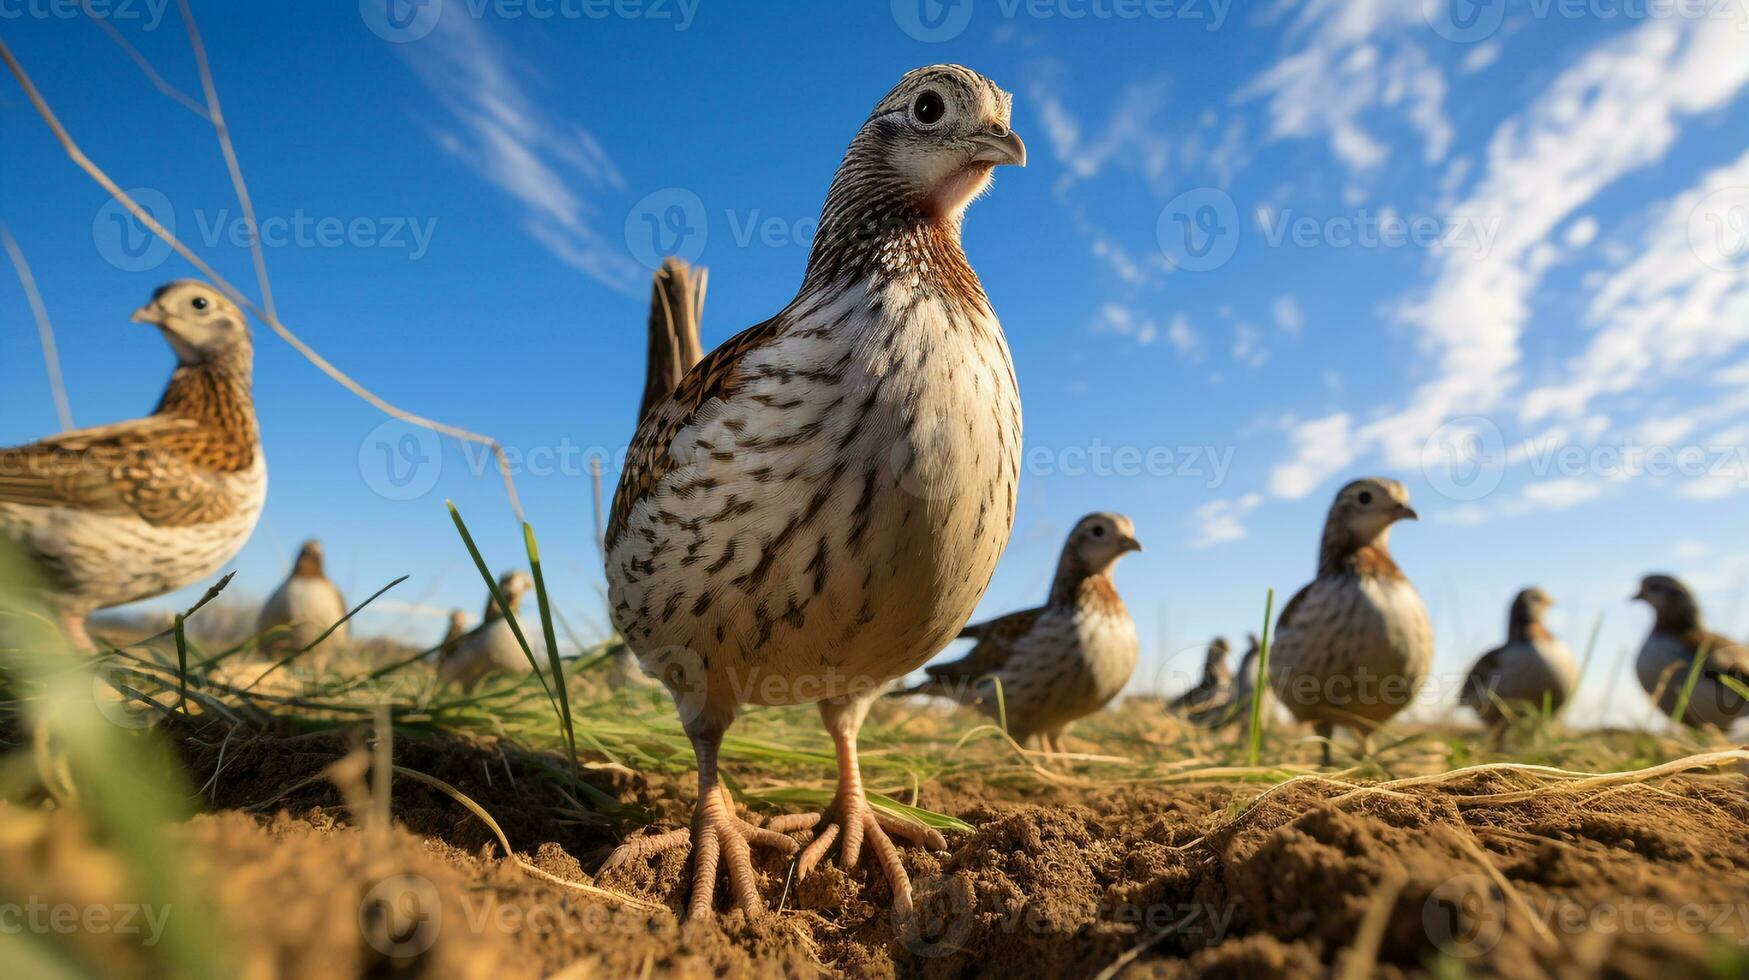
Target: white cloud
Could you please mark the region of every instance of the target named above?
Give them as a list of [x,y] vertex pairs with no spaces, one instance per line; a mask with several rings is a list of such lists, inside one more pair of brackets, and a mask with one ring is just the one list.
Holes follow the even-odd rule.
[[1242,519],[1263,502],[1262,494],[1250,493],[1234,500],[1218,499],[1201,505],[1194,511],[1196,535],[1192,542],[1194,548],[1202,549],[1245,538],[1248,532]]
[[1288,499],[1304,498],[1326,479],[1349,466],[1357,456],[1351,417],[1345,413],[1338,413],[1323,418],[1292,424],[1288,432],[1293,448],[1293,459],[1274,467],[1269,478],[1269,489],[1273,495]]
[[1266,362],[1269,356],[1269,350],[1264,344],[1261,332],[1249,324],[1241,321],[1234,325],[1234,339],[1232,351],[1233,358],[1246,366],[1256,368]]
[[1193,361],[1200,360],[1202,356],[1202,342],[1197,333],[1191,328],[1185,315],[1180,313],[1173,317],[1166,330],[1167,340],[1181,357]]
[[[1486,169],[1470,197],[1451,208],[1452,216],[1496,223],[1497,234],[1490,250],[1451,249],[1437,253],[1437,278],[1422,298],[1402,311],[1432,361],[1431,378],[1416,389],[1408,404],[1368,424],[1359,434],[1364,444],[1381,448],[1388,463],[1403,469],[1416,464],[1425,437],[1452,416],[1486,412],[1503,403],[1516,386],[1520,338],[1529,315],[1529,301],[1555,251],[1548,239],[1560,224],[1622,175],[1661,159],[1674,142],[1681,118],[1722,106],[1749,80],[1749,34],[1715,21],[1655,21],[1597,47],[1555,78],[1522,114],[1503,123],[1489,143]],[[1568,400],[1567,408],[1583,408],[1583,400]],[[1547,411],[1526,413],[1532,420]]]
[[1443,112],[1447,83],[1422,43],[1432,37],[1415,0],[1305,0],[1287,33],[1293,52],[1246,84],[1236,96],[1238,100],[1267,99],[1271,138],[1325,138],[1335,156],[1355,172],[1371,171],[1389,158],[1390,148],[1371,130],[1372,116],[1386,112],[1399,113],[1422,137],[1426,162],[1443,160],[1453,140],[1453,128]]
[[1461,71],[1465,74],[1472,74],[1483,70],[1495,63],[1503,52],[1503,44],[1497,39],[1492,39],[1476,45],[1465,55],[1461,63]]
[[1284,295],[1274,300],[1273,311],[1276,326],[1284,332],[1295,335],[1300,333],[1304,325],[1303,315],[1294,297],[1290,295]]
[[1535,509],[1552,510],[1565,509],[1598,498],[1604,490],[1599,482],[1582,480],[1575,478],[1557,478],[1527,485],[1522,491],[1521,498],[1524,505]]
[[[1117,303],[1107,302],[1102,305],[1094,326],[1095,330],[1132,338],[1139,344],[1144,346],[1151,345],[1162,333],[1155,321]],[[1172,339],[1169,327],[1166,335]]]
[[1568,247],[1575,249],[1582,249],[1594,241],[1599,231],[1599,223],[1594,217],[1587,215],[1571,223],[1568,227],[1563,237]]
[[588,192],[618,192],[626,187],[622,176],[594,136],[577,124],[547,117],[517,77],[522,72],[507,49],[480,21],[466,17],[440,17],[433,32],[419,43],[401,46],[412,68],[450,117],[447,123],[431,127],[437,144],[522,205],[522,229],[561,260],[615,289],[635,293],[645,276],[616,235],[605,235],[594,226],[598,210],[584,195]]
[[1640,390],[1724,357],[1749,340],[1749,276],[1711,267],[1699,259],[1690,238],[1700,204],[1712,195],[1749,186],[1749,152],[1733,163],[1708,173],[1697,186],[1661,205],[1639,255],[1612,273],[1593,296],[1586,318],[1599,327],[1588,347],[1566,367],[1564,379],[1541,386],[1528,394],[1523,413],[1528,419],[1582,413],[1599,396]]

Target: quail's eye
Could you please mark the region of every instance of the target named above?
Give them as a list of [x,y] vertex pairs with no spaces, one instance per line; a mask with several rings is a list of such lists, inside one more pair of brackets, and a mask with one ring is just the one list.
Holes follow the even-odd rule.
[[1363,491],[1358,494],[1357,498],[1360,504],[1365,505],[1371,505],[1373,498],[1371,491]]
[[208,309],[210,305],[209,301],[204,297],[197,296],[191,300],[191,306],[198,311],[204,311]]
[[1104,526],[1097,525],[1092,528],[1090,533],[1095,537],[1103,537],[1107,531]]
[[914,102],[912,110],[916,120],[925,125],[931,125],[939,121],[945,113],[945,104],[939,93],[931,90],[920,94]]

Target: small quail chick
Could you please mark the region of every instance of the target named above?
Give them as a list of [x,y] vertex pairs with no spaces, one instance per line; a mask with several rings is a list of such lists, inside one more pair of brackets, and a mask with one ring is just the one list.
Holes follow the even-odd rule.
[[1726,731],[1749,707],[1747,702],[1720,680],[1724,676],[1749,686],[1749,647],[1706,630],[1695,595],[1681,582],[1669,575],[1656,574],[1645,577],[1634,599],[1647,602],[1655,612],[1654,624],[1636,659],[1636,675],[1642,687],[1666,716],[1674,716],[1680,694],[1697,655],[1706,650],[1701,672],[1690,695],[1682,721],[1710,725]]
[[256,627],[257,636],[278,630],[264,642],[273,650],[296,651],[311,647],[332,625],[342,623],[322,641],[323,648],[336,651],[346,644],[349,625],[341,622],[349,611],[340,590],[325,576],[322,545],[312,539],[302,545],[289,577],[269,598],[260,612]]
[[1167,710],[1174,714],[1187,715],[1226,705],[1232,696],[1232,676],[1226,664],[1226,658],[1230,650],[1230,645],[1224,637],[1217,637],[1209,645],[1202,674],[1197,683],[1169,703]]
[[[1061,753],[1060,738],[1074,721],[1099,710],[1119,694],[1134,670],[1138,649],[1137,631],[1111,580],[1111,568],[1123,554],[1141,550],[1129,518],[1113,513],[1093,513],[1080,520],[1065,542],[1046,605],[968,627],[960,636],[978,641],[966,658],[926,668],[927,682],[889,696],[925,694],[949,697],[977,707],[992,718],[1004,712],[1011,736],[1023,742],[1037,736],[1047,751]],[[995,691],[999,682],[1001,690],[1000,709]]]
[[1578,667],[1568,647],[1545,628],[1541,619],[1555,601],[1541,588],[1528,588],[1517,594],[1509,612],[1506,644],[1483,655],[1470,670],[1462,695],[1463,702],[1478,714],[1485,725],[1494,730],[1508,722],[1508,712],[1541,711],[1546,702],[1552,710],[1558,710],[1569,697],[1577,681]]
[[[443,684],[455,683],[470,691],[484,678],[493,673],[528,675],[532,668],[508,621],[494,599],[488,596],[482,623],[456,640],[440,659],[438,667],[439,682]],[[522,571],[514,571],[502,575],[498,584],[512,615],[517,612],[520,600],[533,586],[532,580]]]
[[1277,632],[1269,662],[1270,683],[1278,698],[1299,721],[1310,722],[1324,739],[1323,760],[1327,767],[1331,758],[1329,739],[1338,723],[1354,730],[1366,752],[1372,732],[1412,702],[1426,677],[1432,654],[1432,632],[1422,599],[1392,559],[1387,546],[1390,529],[1399,521],[1417,519],[1403,484],[1385,478],[1363,478],[1343,486],[1328,512],[1320,548],[1317,577],[1291,599],[1277,619]]
[[244,315],[215,288],[186,279],[162,286],[131,318],[156,327],[177,356],[177,364],[154,413],[145,418],[61,434],[22,447],[0,449],[0,533],[16,542],[38,569],[72,647],[83,651],[94,648],[84,623],[92,611],[159,596],[195,582],[219,570],[248,541],[265,503],[267,479],[251,392],[252,344]]

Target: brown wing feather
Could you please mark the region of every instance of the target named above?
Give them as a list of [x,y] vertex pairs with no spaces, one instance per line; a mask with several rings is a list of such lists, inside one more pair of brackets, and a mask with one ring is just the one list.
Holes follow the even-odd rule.
[[1290,625],[1294,616],[1311,590],[1313,584],[1309,583],[1295,594],[1284,607],[1276,622],[1276,630],[1277,636]]
[[628,452],[626,462],[612,501],[605,538],[605,545],[610,551],[625,529],[631,510],[654,491],[663,477],[680,463],[670,451],[675,438],[697,417],[700,410],[714,399],[729,399],[740,386],[740,367],[746,355],[781,334],[785,321],[781,314],[732,337],[693,366],[670,395],[657,403],[641,421]]
[[999,671],[1005,666],[1019,640],[1030,632],[1044,608],[1040,607],[1009,614],[987,622],[968,627],[960,636],[979,640],[966,657],[948,663],[928,666],[924,671],[932,678],[943,679],[954,678],[973,679]]
[[1697,631],[1697,635],[1685,638],[1691,649],[1698,651],[1703,643],[1707,649],[1707,661],[1704,669],[1709,673],[1730,675],[1742,683],[1749,684],[1749,647],[1717,634],[1701,633]]
[[26,446],[0,450],[0,502],[31,506],[64,506],[97,513],[131,513],[156,526],[183,527],[229,516],[236,507],[213,479],[189,462],[205,454],[207,444],[221,438],[207,427],[188,419],[157,415],[143,419],[58,435]]
[[1472,667],[1467,676],[1460,697],[1463,703],[1479,710],[1492,703],[1487,693],[1489,689],[1487,680],[1497,670],[1504,648],[1496,648],[1483,655]]

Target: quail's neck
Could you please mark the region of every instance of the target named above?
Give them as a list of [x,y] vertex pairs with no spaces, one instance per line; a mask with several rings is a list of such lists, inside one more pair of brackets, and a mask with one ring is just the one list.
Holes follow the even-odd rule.
[[1086,606],[1109,612],[1121,612],[1124,608],[1109,574],[1110,566],[1093,567],[1072,552],[1066,551],[1060,559],[1047,604],[1054,608],[1071,608]]
[[1318,568],[1319,577],[1348,574],[1392,578],[1401,577],[1401,572],[1388,551],[1388,530],[1369,540],[1358,540],[1345,529],[1333,524],[1327,524],[1321,545]]
[[239,449],[252,454],[258,442],[258,429],[253,404],[248,371],[216,364],[180,365],[173,373],[154,414],[193,420],[214,429]]
[[896,281],[933,291],[967,309],[988,313],[988,300],[961,247],[959,216],[931,214],[920,201],[912,200],[903,179],[883,162],[865,135],[854,142],[836,174],[820,216],[801,292],[826,291],[850,282],[870,281],[877,287]]
[[1656,611],[1653,632],[1674,637],[1682,637],[1702,632],[1704,629],[1698,609],[1689,608],[1685,609],[1679,608],[1667,610],[1661,608]]
[[316,555],[304,554],[299,556],[294,566],[293,578],[316,579],[324,578],[324,570],[322,558]]

